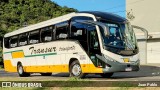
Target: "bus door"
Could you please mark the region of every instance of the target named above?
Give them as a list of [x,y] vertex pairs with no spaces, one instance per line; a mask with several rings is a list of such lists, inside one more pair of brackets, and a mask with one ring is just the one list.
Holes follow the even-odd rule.
[[102,66],[99,62],[98,57],[97,59],[96,54],[101,55],[100,46],[97,33],[96,28],[96,26],[94,25],[88,25],[87,32],[88,30],[88,44],[89,50],[88,55],[89,55],[91,60],[96,67],[101,67]]
[[[78,21],[79,20],[72,20],[71,25],[71,29],[70,27],[71,32],[70,33],[70,37],[69,38],[71,39],[79,42],[81,49],[82,51],[83,49],[83,53],[80,54],[83,55],[81,54],[86,55],[84,56],[88,57],[88,52],[89,48],[88,50],[87,34],[87,28],[88,24],[83,23]],[[81,62],[86,63],[84,64],[89,64],[89,60],[81,60]],[[90,67],[85,67],[88,68]]]

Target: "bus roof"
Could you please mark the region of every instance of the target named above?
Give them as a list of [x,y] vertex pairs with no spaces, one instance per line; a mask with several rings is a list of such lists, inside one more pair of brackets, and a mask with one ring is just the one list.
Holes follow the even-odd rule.
[[77,13],[74,12],[69,14],[68,14],[55,18],[41,22],[36,24],[30,25],[26,27],[21,28],[19,29],[6,34],[5,35],[4,37],[9,37],[17,34],[26,32],[34,30],[48,26],[58,23],[62,21],[68,20]]
[[68,20],[72,17],[79,13],[79,14],[82,13],[88,14],[92,15],[91,14],[95,16],[96,17],[100,17],[107,20],[118,22],[122,22],[126,21],[126,19],[117,15],[111,13],[96,11],[84,11],[76,13],[75,12],[68,14],[55,18],[45,21],[35,24],[27,26],[28,27],[24,27],[19,29],[6,34],[5,35],[4,37],[8,37],[18,34],[34,30],[48,26],[61,22]]
[[110,13],[97,11],[83,11],[78,13],[87,13],[92,14],[97,17],[100,17],[107,20],[112,21],[119,22],[123,22],[127,20],[127,19],[124,18],[118,15]]

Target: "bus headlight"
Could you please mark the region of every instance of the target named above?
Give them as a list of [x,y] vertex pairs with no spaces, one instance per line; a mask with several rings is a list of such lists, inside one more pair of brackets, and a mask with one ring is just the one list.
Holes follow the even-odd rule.
[[104,55],[105,58],[110,61],[117,62],[117,61],[111,58],[106,55]]

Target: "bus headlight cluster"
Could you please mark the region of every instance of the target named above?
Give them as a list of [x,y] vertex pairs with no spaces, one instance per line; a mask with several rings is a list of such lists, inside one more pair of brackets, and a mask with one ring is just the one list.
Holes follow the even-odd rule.
[[111,58],[106,55],[104,55],[105,58],[110,61],[117,62],[117,61]]

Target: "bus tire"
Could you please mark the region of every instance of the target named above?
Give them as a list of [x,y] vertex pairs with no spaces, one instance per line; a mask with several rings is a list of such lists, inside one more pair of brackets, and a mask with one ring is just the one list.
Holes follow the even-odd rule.
[[30,76],[30,73],[28,73],[24,72],[23,67],[21,63],[18,63],[17,67],[17,71],[20,77],[26,77]]
[[110,78],[114,73],[104,73],[100,74],[102,77],[106,78]]
[[51,73],[39,73],[43,76],[51,76],[53,74]]
[[84,78],[85,76],[84,72],[83,74],[82,71],[81,66],[80,65],[78,61],[79,60],[77,60],[73,61],[70,65],[70,69],[69,67],[70,71],[70,76],[73,77]]

